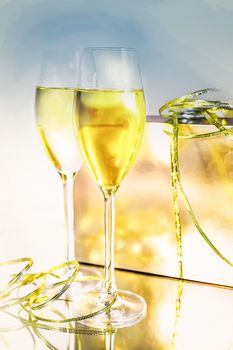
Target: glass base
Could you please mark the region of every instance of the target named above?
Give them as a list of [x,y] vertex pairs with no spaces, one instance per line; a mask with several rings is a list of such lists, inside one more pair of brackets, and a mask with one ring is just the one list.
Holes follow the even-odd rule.
[[[138,295],[128,291],[118,290],[116,300],[109,310],[102,312],[96,316],[87,318],[80,321],[79,322],[90,327],[101,329],[123,328],[124,327],[130,326],[140,321],[145,317],[146,313],[146,303],[144,299]],[[105,307],[114,300],[115,296],[113,295],[106,295],[101,288],[99,289],[79,296],[76,300],[76,302],[74,306],[75,310],[75,316],[83,316],[97,312]]]
[[99,287],[102,283],[102,277],[101,273],[97,271],[92,268],[85,266],[81,266],[81,268],[76,278],[81,280],[79,281],[75,281],[71,284],[69,288],[64,294],[65,298],[69,301],[74,301],[81,294],[90,292],[94,290]]

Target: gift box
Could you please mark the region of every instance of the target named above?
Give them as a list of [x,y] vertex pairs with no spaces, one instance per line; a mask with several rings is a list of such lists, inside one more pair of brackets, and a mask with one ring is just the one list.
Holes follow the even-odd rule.
[[[116,267],[145,272],[180,277],[180,267],[179,260],[182,260],[183,274],[185,278],[227,285],[233,285],[233,267],[221,257],[229,261],[233,260],[233,218],[232,214],[233,204],[233,146],[232,137],[221,132],[215,133],[216,127],[205,122],[203,118],[189,119],[183,118],[179,124],[179,135],[186,135],[214,133],[212,137],[189,138],[179,137],[178,150],[181,180],[186,195],[196,219],[201,228],[216,249],[215,251],[206,241],[196,227],[181,194],[178,200],[182,239],[182,246],[181,257],[178,256],[177,228],[174,219],[174,202],[171,173],[170,146],[172,127],[168,121],[157,116],[148,116],[142,145],[135,163],[129,173],[123,181],[116,195],[115,251],[116,259]],[[84,165],[75,180],[75,212],[76,256],[79,261],[97,264],[104,264],[104,230],[103,226],[104,210],[103,195],[89,174]]]

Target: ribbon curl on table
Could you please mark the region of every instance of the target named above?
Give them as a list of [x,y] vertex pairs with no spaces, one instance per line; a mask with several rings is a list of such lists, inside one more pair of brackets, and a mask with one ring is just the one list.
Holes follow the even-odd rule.
[[[17,259],[0,262],[0,268],[6,266],[22,264],[26,264],[18,273],[10,276],[9,281],[0,291],[0,311],[5,313],[21,321],[21,326],[0,328],[0,332],[7,332],[26,327],[29,331],[31,335],[30,327],[34,332],[46,345],[50,349],[57,350],[42,334],[39,329],[63,332],[67,333],[95,335],[101,335],[107,332],[114,333],[114,329],[99,330],[90,328],[84,328],[76,323],[85,318],[93,317],[109,310],[115,302],[115,299],[103,308],[87,315],[67,318],[59,309],[53,306],[53,303],[61,298],[73,282],[81,282],[87,279],[100,279],[100,276],[91,276],[83,278],[79,278],[78,274],[80,269],[78,262],[74,261],[62,263],[44,272],[36,273],[30,273],[28,272],[33,264],[32,258],[21,258]],[[52,318],[46,318],[36,314],[38,310],[48,310],[58,317],[58,319]],[[25,286],[34,288],[31,292],[22,296],[18,296]],[[17,307],[18,313],[8,311],[9,309]],[[57,281],[53,283],[47,281],[48,277],[53,278]],[[68,277],[66,277],[68,270],[69,272]],[[48,292],[53,294],[48,296]]]

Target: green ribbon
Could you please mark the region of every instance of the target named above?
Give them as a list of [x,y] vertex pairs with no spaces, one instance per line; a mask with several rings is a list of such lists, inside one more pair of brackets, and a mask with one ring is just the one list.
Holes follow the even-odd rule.
[[[194,92],[175,99],[168,102],[160,108],[159,112],[162,117],[169,118],[173,129],[172,133],[164,132],[171,137],[171,166],[172,184],[176,233],[177,243],[177,253],[179,265],[179,274],[182,278],[182,263],[181,259],[182,253],[182,240],[179,208],[177,199],[178,187],[181,194],[189,214],[197,230],[201,235],[213,251],[225,262],[233,268],[233,263],[223,255],[211,241],[200,225],[195,215],[185,191],[181,179],[179,161],[179,155],[178,148],[179,138],[188,138],[197,139],[221,135],[232,136],[233,134],[233,128],[227,128],[224,126],[225,120],[219,120],[218,113],[225,110],[233,110],[233,101],[210,100],[198,99],[193,99],[209,92],[217,92],[222,90],[211,88]],[[218,131],[201,134],[179,135],[179,118],[183,117],[195,119],[198,116],[203,116],[208,124],[213,125],[218,129]]]
[[[211,88],[197,91],[183,96],[167,102],[165,105],[160,108],[159,112],[161,116],[169,120],[172,125],[172,133],[164,129],[164,133],[170,137],[170,160],[173,201],[173,207],[175,227],[177,247],[177,257],[179,269],[179,279],[176,303],[176,313],[171,341],[171,345],[172,349],[176,349],[176,340],[178,332],[178,327],[181,314],[181,306],[183,290],[183,281],[182,248],[182,228],[180,220],[180,214],[178,200],[178,196],[180,192],[186,206],[187,211],[191,218],[197,230],[201,235],[212,250],[225,262],[232,267],[233,263],[222,254],[211,241],[200,225],[195,215],[183,186],[181,178],[179,160],[179,139],[202,139],[210,137],[214,137],[223,135],[232,137],[233,133],[233,127],[224,128],[225,121],[224,119],[220,120],[217,114],[221,111],[228,110],[233,110],[233,101],[210,100],[200,99],[196,98],[200,96],[212,92],[217,92],[221,90]],[[188,134],[182,135],[179,131],[179,118],[193,119],[203,116],[207,123],[216,127],[218,131],[198,134]]]
[[[91,328],[85,328],[76,322],[99,315],[108,311],[115,302],[116,298],[104,307],[92,313],[83,316],[71,317],[68,318],[54,306],[54,302],[61,300],[62,295],[68,290],[72,283],[85,281],[89,279],[99,280],[100,276],[87,276],[79,278],[78,274],[80,269],[79,265],[76,261],[66,262],[51,268],[45,272],[33,273],[28,272],[33,264],[32,258],[21,258],[17,259],[0,262],[0,267],[21,264],[26,264],[18,273],[10,277],[9,282],[4,286],[0,292],[0,311],[5,313],[12,317],[17,319],[21,322],[20,326],[0,328],[0,332],[7,332],[26,327],[31,335],[35,345],[35,338],[30,329],[42,340],[49,349],[58,350],[40,331],[39,329],[69,333],[73,333],[77,338],[79,334],[97,335],[101,335],[107,332],[114,333],[114,329],[99,330]],[[47,318],[37,314],[38,311],[52,311],[58,318]],[[21,296],[23,289],[30,286],[34,289],[31,292]],[[12,312],[9,310],[18,307],[18,313]],[[54,279],[56,282],[51,283],[47,278]],[[77,344],[80,344],[78,337]],[[64,278],[68,273],[68,276]]]

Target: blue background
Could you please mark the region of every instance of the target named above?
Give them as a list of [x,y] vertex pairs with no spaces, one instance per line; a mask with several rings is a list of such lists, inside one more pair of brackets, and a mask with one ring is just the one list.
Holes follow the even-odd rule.
[[51,247],[56,241],[56,248],[53,253],[55,258],[59,258],[64,245],[62,192],[60,179],[43,154],[35,129],[34,112],[34,96],[43,50],[77,49],[86,46],[126,46],[135,47],[139,54],[146,98],[148,115],[157,113],[159,107],[167,100],[194,90],[210,87],[231,87],[233,68],[233,45],[232,41],[233,23],[233,0],[225,0],[83,0],[0,0],[0,173],[0,242],[2,259],[7,256],[30,255],[42,262],[51,257]]

